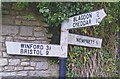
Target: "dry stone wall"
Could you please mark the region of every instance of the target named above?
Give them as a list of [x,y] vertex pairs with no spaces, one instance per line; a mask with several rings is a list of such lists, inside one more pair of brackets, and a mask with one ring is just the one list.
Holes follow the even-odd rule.
[[5,8],[3,6],[2,11],[2,37],[0,43],[0,76],[4,77],[13,76],[17,77],[22,76],[30,76],[53,77],[58,77],[59,75],[59,68],[58,64],[52,65],[50,65],[49,60],[50,59],[46,57],[42,57],[26,56],[8,55],[6,49],[6,47],[5,42],[8,41],[19,42],[36,43],[40,43],[45,44],[50,42],[52,34],[48,34],[47,28],[48,30],[48,25],[44,24],[46,23],[41,22],[34,18],[35,19],[30,20],[23,18],[23,16],[25,13],[26,12],[13,10],[7,7],[9,6],[6,6]]

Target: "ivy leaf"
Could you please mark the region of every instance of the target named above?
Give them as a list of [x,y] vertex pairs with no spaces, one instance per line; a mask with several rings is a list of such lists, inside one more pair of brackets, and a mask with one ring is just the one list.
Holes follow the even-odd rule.
[[44,9],[39,9],[40,14],[41,13],[44,13]]
[[84,58],[84,62],[86,62],[86,56],[82,57]]
[[49,11],[49,9],[45,9],[45,12],[48,13]]

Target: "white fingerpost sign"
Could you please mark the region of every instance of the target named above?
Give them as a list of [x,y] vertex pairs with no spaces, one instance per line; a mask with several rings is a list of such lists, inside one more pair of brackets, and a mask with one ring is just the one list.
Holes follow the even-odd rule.
[[102,9],[97,11],[96,11],[82,14],[74,16],[69,18],[67,24],[66,28],[68,29],[77,28],[90,26],[97,25],[99,25],[102,20],[106,15],[106,12],[105,14],[104,9]]
[[62,47],[60,45],[56,45],[44,44],[40,44],[26,43],[11,42],[6,42],[7,52],[9,54],[16,55],[20,55],[35,56],[39,56],[54,57],[59,57],[63,54],[62,51]]
[[77,45],[90,47],[101,48],[102,40],[103,39],[96,38],[85,36],[74,34],[70,34],[69,32],[68,39],[68,44]]
[[68,19],[68,21],[66,20],[62,23],[61,32],[61,34],[60,45],[43,44],[39,44],[27,43],[9,42],[6,42],[7,52],[8,54],[17,55],[39,56],[57,57],[61,57],[65,58],[67,57],[68,45],[68,44],[79,45],[83,46],[92,47],[101,48],[102,40],[103,39],[101,39],[90,37],[80,35],[72,34],[69,33],[68,30],[69,29],[84,27],[96,25],[100,25],[99,24],[106,15],[106,12],[105,14],[104,9],[103,9],[96,11],[82,14],[75,16],[74,16]]

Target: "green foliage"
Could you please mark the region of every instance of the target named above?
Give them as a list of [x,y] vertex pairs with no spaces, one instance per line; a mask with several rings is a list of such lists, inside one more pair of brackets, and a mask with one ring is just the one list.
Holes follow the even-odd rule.
[[[69,17],[79,14],[83,11],[80,6],[82,4],[78,2],[72,2],[74,3],[68,2],[63,3],[59,2],[55,2],[53,3],[51,2],[47,3],[43,2],[45,3],[39,3],[39,5],[37,7],[39,8],[39,12],[45,17],[45,21],[51,26],[56,26],[60,25],[62,21],[63,21]],[[85,4],[86,7],[84,9],[85,12],[87,12],[87,11],[92,9],[92,7],[90,7],[94,4],[91,3]],[[92,5],[90,6],[87,5]]]
[[56,64],[60,63],[59,62],[58,58],[50,58],[49,62],[51,65]]
[[29,3],[27,2],[17,2],[16,5],[17,10],[22,10],[26,8],[27,6],[28,8]]
[[29,13],[27,14],[26,14],[23,16],[21,16],[25,19],[30,20],[34,20],[36,18],[32,15],[34,14]]

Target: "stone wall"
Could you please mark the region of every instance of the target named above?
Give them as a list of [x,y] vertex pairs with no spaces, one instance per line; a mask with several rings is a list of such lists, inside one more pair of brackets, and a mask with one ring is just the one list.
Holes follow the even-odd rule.
[[17,77],[26,76],[31,77],[29,76],[34,76],[39,77],[37,76],[46,77],[58,77],[59,75],[59,68],[58,64],[52,65],[49,62],[49,58],[45,57],[42,57],[26,56],[8,55],[6,51],[6,49],[5,42],[8,41],[19,42],[36,43],[44,43],[42,44],[50,43],[51,37],[52,35],[48,33],[47,28],[48,30],[48,25],[39,20],[39,22],[36,18],[28,19],[24,17],[24,13],[25,14],[27,13],[23,11],[17,11],[10,8],[12,6],[6,5],[8,6],[2,6],[2,38],[0,42],[0,76],[4,77],[13,76]]

